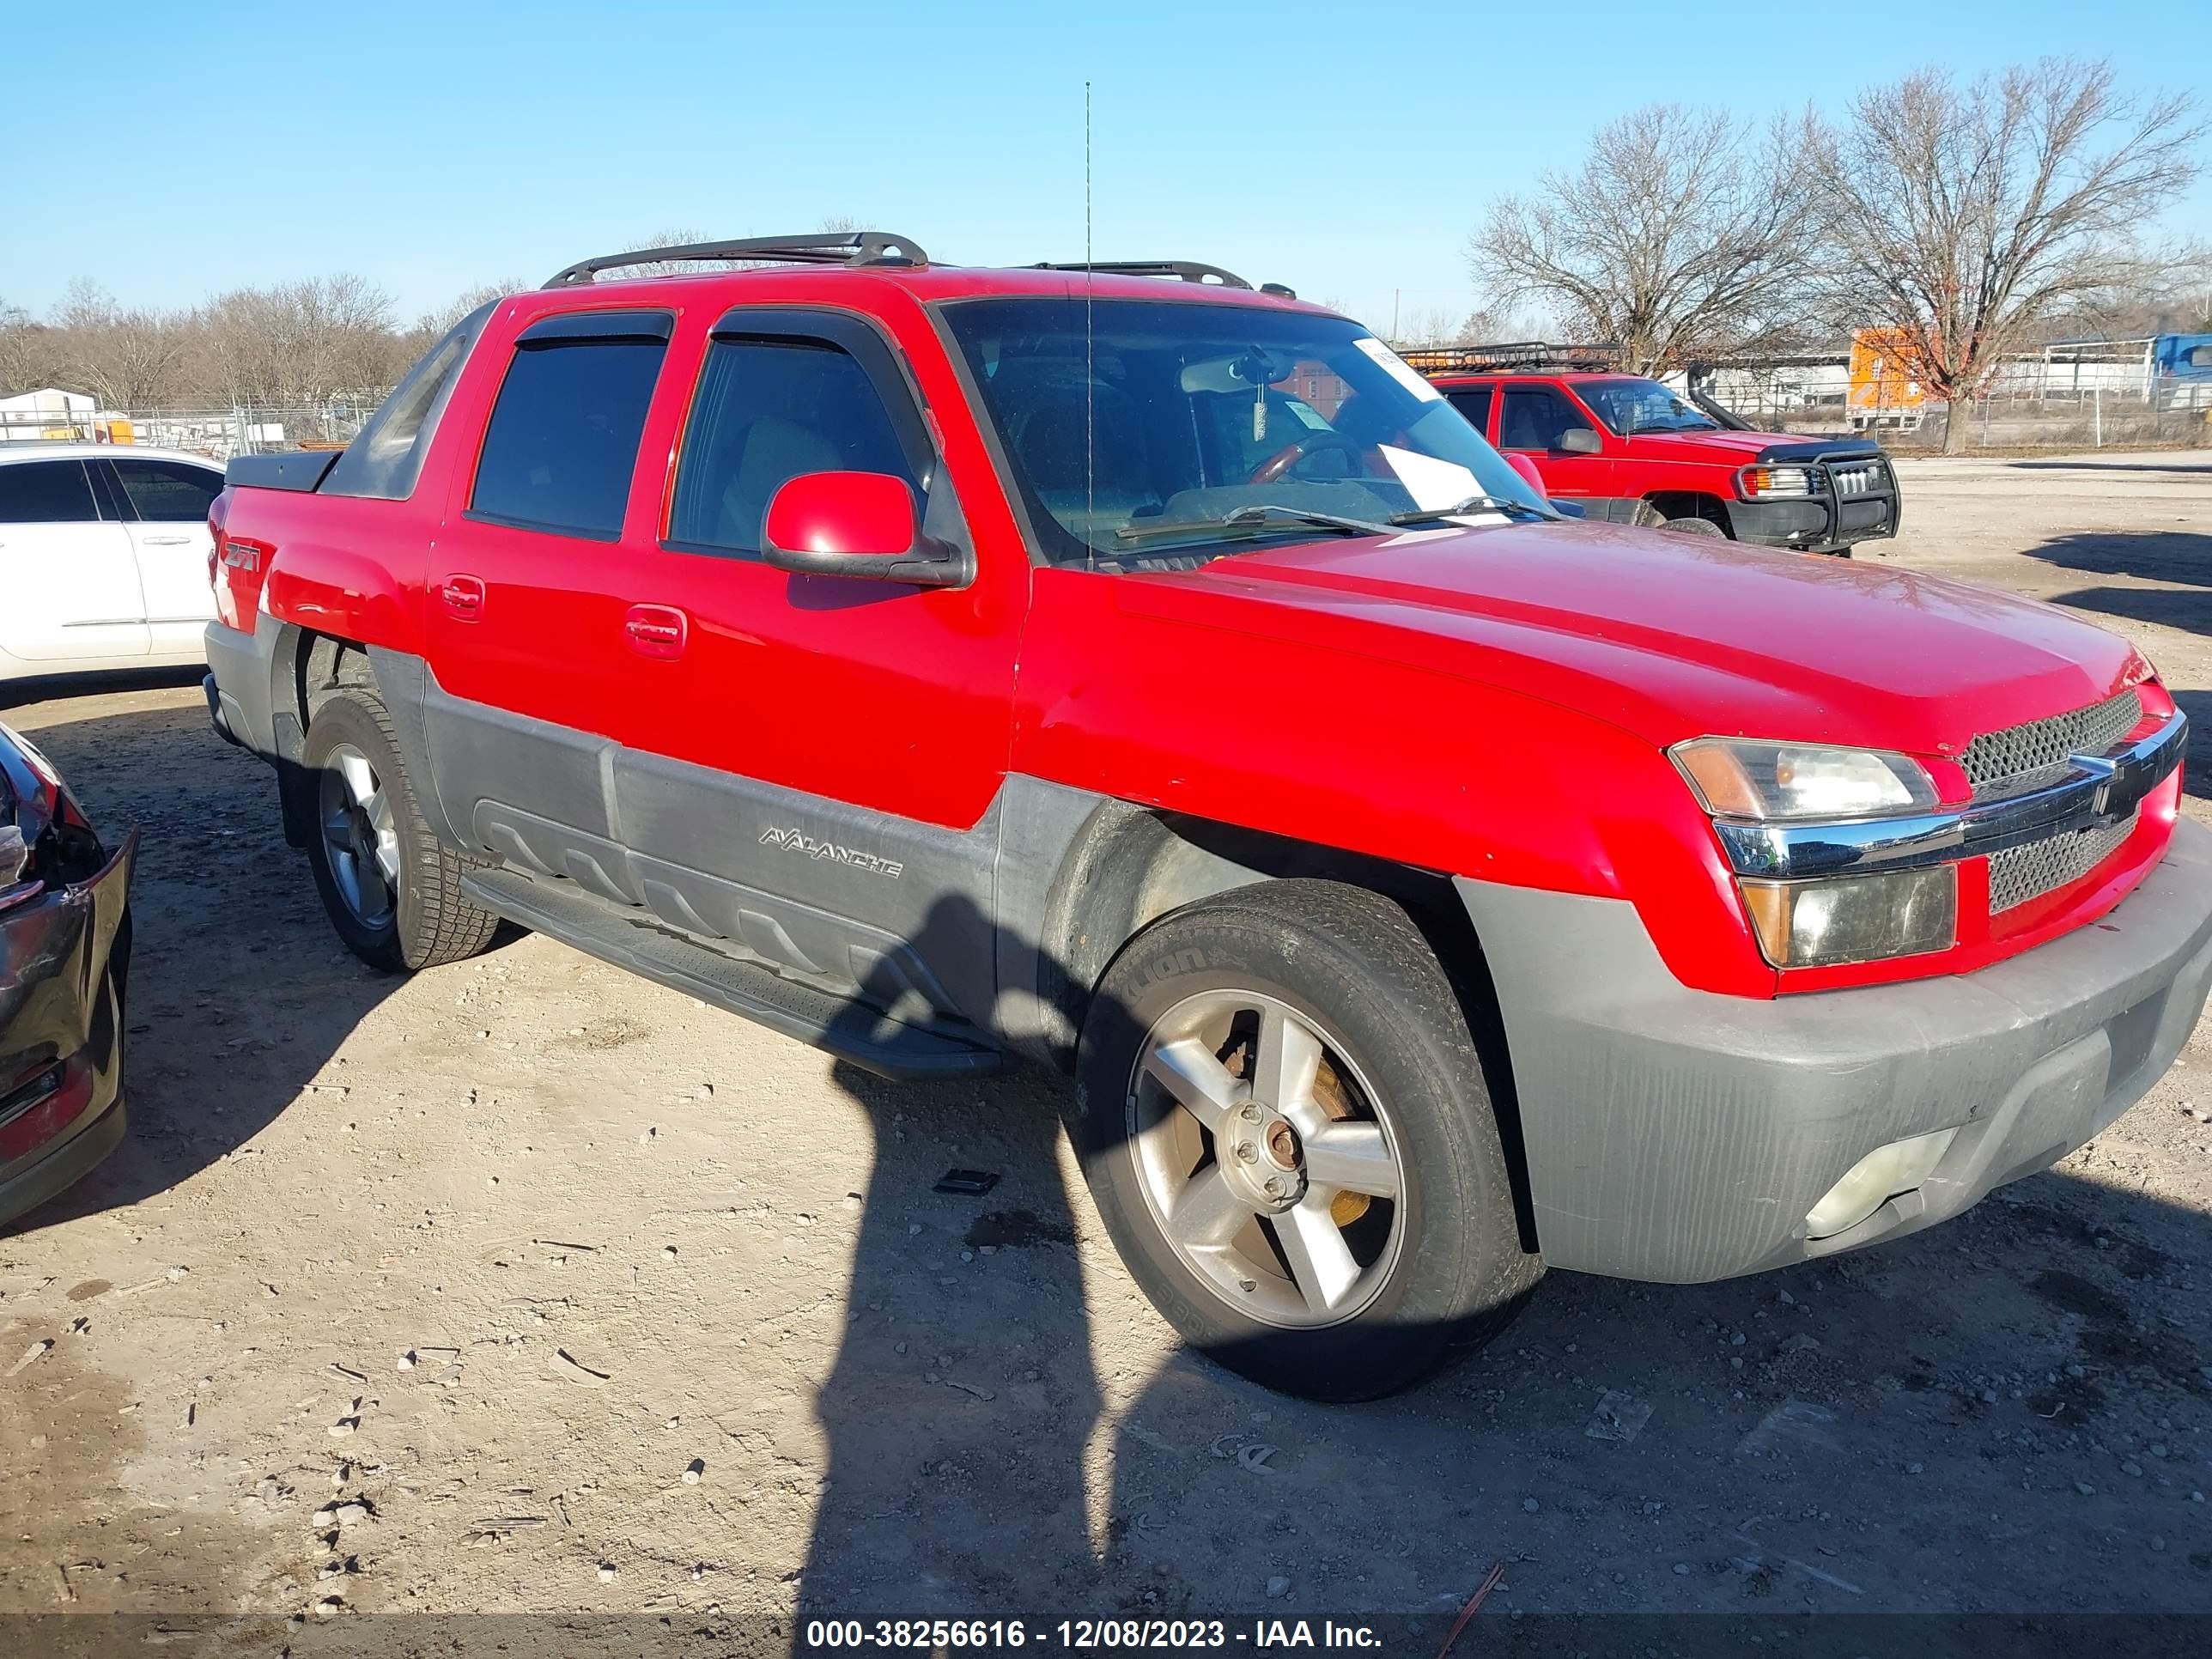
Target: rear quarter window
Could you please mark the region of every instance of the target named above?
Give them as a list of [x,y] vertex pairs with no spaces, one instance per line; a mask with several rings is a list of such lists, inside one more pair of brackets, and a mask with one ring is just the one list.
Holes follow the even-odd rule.
[[110,463],[139,520],[152,522],[195,522],[205,520],[213,500],[224,486],[221,472],[181,462],[118,457]]
[[462,319],[409,372],[336,461],[322,483],[319,494],[404,501],[412,494],[439,421],[475,342],[497,301],[483,306]]
[[75,459],[0,465],[0,523],[94,522],[99,516],[84,465]]
[[471,515],[515,526],[611,540],[620,534],[644,421],[666,347],[665,340],[554,337],[517,346],[486,428],[470,502]]

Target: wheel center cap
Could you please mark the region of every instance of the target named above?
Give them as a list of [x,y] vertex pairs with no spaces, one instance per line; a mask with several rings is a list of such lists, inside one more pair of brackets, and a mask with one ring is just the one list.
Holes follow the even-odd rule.
[[1254,1210],[1275,1213],[1291,1207],[1304,1196],[1306,1183],[1300,1167],[1299,1143],[1295,1129],[1285,1119],[1249,1102],[1233,1117],[1217,1144],[1218,1162],[1231,1187]]

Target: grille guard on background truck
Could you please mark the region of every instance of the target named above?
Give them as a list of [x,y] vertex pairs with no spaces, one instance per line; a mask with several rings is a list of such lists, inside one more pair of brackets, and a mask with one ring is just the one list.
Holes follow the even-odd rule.
[[1717,818],[1714,827],[1734,872],[1742,876],[1790,878],[1836,874],[1873,868],[1893,869],[1994,854],[2068,832],[2103,828],[2129,817],[2152,791],[2180,765],[2186,748],[2187,716],[2177,710],[2141,739],[2115,745],[2100,754],[2070,756],[2071,775],[2046,787],[2005,799],[1915,815],[1816,823],[1771,823]]
[[[1769,544],[1820,549],[1896,536],[1901,521],[1901,495],[1889,457],[1879,448],[1855,440],[1844,448],[1771,447],[1754,461],[1735,470],[1734,513],[1745,520],[1738,526],[1738,539],[1765,541],[1769,538],[1755,534],[1744,509],[1808,505],[1824,509],[1826,523],[1786,532]],[[1808,472],[1815,488],[1802,496],[1755,495],[1744,488],[1744,476],[1750,471],[1777,466],[1799,466]],[[1844,520],[1846,506],[1881,505],[1883,515],[1875,526],[1847,526]],[[1874,475],[1868,486],[1846,491],[1839,484],[1837,473],[1869,467]]]

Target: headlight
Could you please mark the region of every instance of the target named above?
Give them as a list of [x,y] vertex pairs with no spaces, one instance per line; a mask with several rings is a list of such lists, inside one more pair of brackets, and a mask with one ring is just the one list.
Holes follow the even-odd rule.
[[1919,763],[1903,755],[1828,746],[1702,738],[1678,745],[1669,753],[1709,811],[1717,816],[1769,821],[1848,818],[1933,808],[1938,799],[1932,781]]
[[1948,950],[1956,941],[1956,866],[1944,865],[1885,873],[1790,882],[1741,879],[1739,883],[1764,955],[1775,968],[1786,969],[1862,962]]
[[1814,494],[1812,469],[1803,466],[1753,466],[1741,469],[1738,475],[1740,490],[1744,499],[1808,498]]

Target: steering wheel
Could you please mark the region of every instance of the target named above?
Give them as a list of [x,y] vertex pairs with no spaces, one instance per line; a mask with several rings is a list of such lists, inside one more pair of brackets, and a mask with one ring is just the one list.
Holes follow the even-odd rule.
[[1354,472],[1359,470],[1358,462],[1367,446],[1337,432],[1317,432],[1297,440],[1264,459],[1250,476],[1248,483],[1257,486],[1275,483],[1292,472],[1304,460],[1315,455],[1333,451],[1343,452],[1352,461]]

